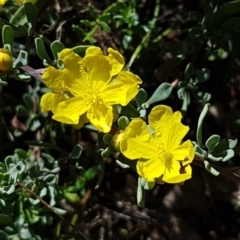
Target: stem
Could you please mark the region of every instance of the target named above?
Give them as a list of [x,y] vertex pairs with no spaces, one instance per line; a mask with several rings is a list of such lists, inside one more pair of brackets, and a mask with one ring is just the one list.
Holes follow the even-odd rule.
[[126,68],[129,70],[135,60],[138,56],[142,49],[144,45],[148,40],[154,28],[159,14],[160,8],[160,0],[156,0],[156,5],[155,7],[153,19],[150,21],[149,26],[149,30],[144,37],[141,42],[137,47],[131,57],[128,64],[127,64]]

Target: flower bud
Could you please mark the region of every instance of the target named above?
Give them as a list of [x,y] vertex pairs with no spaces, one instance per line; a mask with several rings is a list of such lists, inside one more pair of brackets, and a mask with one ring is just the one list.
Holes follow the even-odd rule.
[[1,75],[6,74],[10,71],[13,65],[13,62],[11,53],[7,50],[3,48],[0,48],[0,73]]
[[119,152],[120,152],[120,143],[123,138],[124,132],[125,131],[120,130],[119,131],[118,130],[112,138],[111,143],[111,144],[114,149]]

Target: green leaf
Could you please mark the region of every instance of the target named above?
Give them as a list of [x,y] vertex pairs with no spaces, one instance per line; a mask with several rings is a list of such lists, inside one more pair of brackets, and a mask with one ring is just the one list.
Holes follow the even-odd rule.
[[8,171],[9,171],[12,164],[16,165],[15,164],[15,160],[13,156],[8,156],[4,159],[6,160],[4,161]]
[[192,90],[193,95],[198,102],[208,102],[211,98],[211,94],[206,92],[196,91],[197,90],[193,91]]
[[208,103],[206,104],[205,105],[199,117],[198,122],[197,130],[196,135],[197,142],[200,148],[204,147],[203,146],[202,141],[202,128],[204,119],[210,107],[210,104]]
[[10,23],[15,26],[24,25],[27,21],[26,15],[25,12],[24,5],[20,6],[16,12],[14,14],[10,20]]
[[137,160],[131,160],[125,157],[124,155],[120,154],[119,154],[117,158],[117,161],[121,162],[120,163],[119,165],[124,168],[128,168],[126,167],[128,166],[136,172],[136,168]]
[[119,118],[118,119],[117,123],[118,121],[118,126],[120,130],[125,130],[127,126],[128,126],[130,121],[129,122],[129,118],[125,116],[122,116]]
[[217,157],[211,154],[208,154],[208,159],[209,159],[216,162],[224,160],[223,159],[223,157]]
[[173,87],[170,83],[165,82],[161,84],[160,85],[155,91],[148,101],[142,104],[143,109],[144,108],[148,108],[151,104],[161,101],[162,101],[168,98],[170,95],[172,91]]
[[148,190],[149,190],[153,189],[156,183],[154,182],[148,182],[146,179],[142,178],[140,179],[141,185],[143,188],[143,189]]
[[40,125],[41,127],[41,123],[38,119],[35,119],[31,120],[31,122],[29,130],[33,132],[35,132],[38,128],[39,130]]
[[219,172],[211,166],[207,160],[203,161],[204,163],[205,169],[209,172],[215,176],[217,176],[221,173]]
[[137,204],[142,207],[146,206],[145,205],[145,191],[142,187],[141,183],[141,179],[139,176],[138,181],[137,196]]
[[111,31],[111,29],[109,25],[105,22],[100,21],[99,24],[103,30],[107,33],[110,33]]
[[188,81],[193,74],[194,72],[194,65],[192,63],[188,63],[188,64],[185,69],[184,73],[186,81],[187,79]]
[[130,168],[130,166],[126,164],[121,162],[122,161],[116,160],[116,162],[121,168],[125,169]]
[[8,239],[8,234],[7,234],[1,230],[0,231],[0,239],[3,240],[8,240],[9,238]]
[[74,52],[82,57],[86,56],[85,55],[86,49],[91,46],[93,45],[80,45],[82,46],[77,46],[72,48],[72,49]]
[[35,42],[36,50],[38,55],[41,60],[45,60],[49,65],[53,65],[52,61],[51,60],[46,51],[46,50],[43,40],[40,38],[35,38]]
[[237,144],[237,142],[238,142],[236,138],[235,140],[229,139],[222,139],[217,145],[214,150],[214,153],[220,153],[226,150],[234,148]]
[[19,54],[17,58],[13,64],[14,69],[15,68],[27,65],[28,63],[28,53],[26,51],[20,50]]
[[211,136],[207,139],[207,140],[205,144],[208,149],[209,153],[212,153],[213,152],[215,147],[218,143],[220,140],[220,136],[218,135],[213,135]]
[[26,15],[28,23],[31,23],[32,27],[34,28],[36,24],[38,14],[38,10],[37,9],[32,3],[28,2],[27,1],[24,5]]
[[103,138],[103,142],[106,144],[111,144],[111,141],[113,136],[112,135],[107,133],[108,134],[104,134]]
[[58,54],[65,48],[63,44],[58,40],[56,40],[52,43],[51,43],[50,47],[56,61],[58,58]]
[[91,16],[95,19],[99,18],[98,17],[97,13],[95,11],[94,7],[90,2],[88,5],[89,12]]
[[73,149],[71,153],[70,154],[70,159],[79,159],[82,153],[83,149],[83,148],[80,144],[76,144]]
[[50,185],[47,187],[48,191],[48,196],[50,199],[50,203],[49,204],[50,206],[54,206],[56,203],[55,198],[56,190],[54,185],[54,187]]
[[181,109],[181,110],[184,114],[187,110],[189,105],[190,105],[191,99],[189,91],[186,87],[181,87],[183,88],[180,88],[177,92],[179,99],[182,99],[183,101]]
[[198,83],[202,83],[206,81],[210,78],[210,73],[211,71],[209,69],[205,68],[203,68],[197,75],[195,79],[195,82]]
[[110,13],[102,13],[104,14],[100,16],[99,19],[99,20],[103,22],[107,22],[107,21],[111,20],[112,16]]
[[64,209],[53,207],[53,208],[59,215],[63,215],[67,214],[67,211]]
[[207,152],[199,146],[197,145],[195,145],[194,148],[195,153],[198,157],[202,159],[206,159],[208,156]]
[[26,93],[23,95],[23,100],[25,104],[31,112],[32,110],[33,112],[34,105],[33,100],[30,94]]
[[19,161],[16,166],[16,170],[17,169],[19,174],[22,174],[25,170],[26,166],[25,165],[22,161]]
[[92,28],[96,23],[88,20],[83,19],[85,20],[82,20],[80,21],[84,26],[88,28]]
[[11,27],[8,25],[4,25],[3,29],[2,30],[2,37],[3,45],[6,45],[7,44],[11,46],[11,50],[13,45],[14,39],[14,32],[12,28],[13,27]]
[[92,167],[86,170],[86,172],[84,174],[84,178],[88,181],[92,180],[94,178],[99,174],[102,169],[103,168],[99,165]]
[[27,35],[30,36],[33,34],[34,30],[34,29],[31,23],[26,24],[28,25],[27,30]]
[[12,218],[8,215],[2,214],[0,214],[0,223],[1,223],[8,226],[13,226],[14,222]]
[[134,118],[139,117],[139,113],[134,106],[130,103],[128,105],[124,106],[121,107],[121,111],[120,112],[121,114],[130,118]]
[[16,108],[17,115],[20,117],[26,117],[30,116],[30,112],[29,111],[26,107],[22,105],[18,105]]
[[215,155],[223,158],[222,161],[223,162],[225,162],[229,160],[234,157],[235,153],[234,155],[234,150],[230,149],[228,149],[220,153],[215,154]]
[[136,100],[138,107],[141,107],[144,102],[146,102],[147,96],[147,92],[142,88],[141,87],[138,91],[138,94],[136,96]]
[[45,183],[46,181],[46,184],[50,186],[50,185],[54,185],[56,182],[56,176],[53,174],[49,174],[45,176],[43,180]]

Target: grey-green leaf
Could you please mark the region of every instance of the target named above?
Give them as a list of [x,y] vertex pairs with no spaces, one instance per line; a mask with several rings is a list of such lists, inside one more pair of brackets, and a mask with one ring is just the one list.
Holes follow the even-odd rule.
[[137,95],[136,96],[136,100],[138,107],[142,107],[141,106],[145,101],[146,103],[147,96],[147,92],[142,88],[140,88]]
[[141,179],[139,176],[138,181],[137,196],[137,204],[142,207],[144,207],[145,203],[145,191],[142,187],[141,183]]
[[51,65],[53,64],[51,60],[46,51],[46,49],[44,45],[44,43],[42,39],[38,37],[39,38],[35,38],[35,44],[37,53],[40,58],[41,59],[47,61],[48,64]]
[[194,148],[195,153],[198,157],[202,159],[206,159],[208,155],[206,151],[199,146],[197,145],[195,145]]
[[205,160],[204,163],[205,169],[209,172],[215,176],[217,176],[221,173],[219,172],[211,166],[207,160]]
[[220,141],[220,137],[221,136],[217,135],[213,134],[215,135],[210,136],[207,140],[205,144],[209,151],[209,153],[212,153],[213,152],[215,147],[218,143]]
[[141,185],[143,188],[143,189],[148,190],[150,190],[154,188],[155,184],[155,182],[150,182],[143,178],[140,179]]
[[58,53],[59,53],[65,48],[63,44],[58,40],[55,40],[50,46],[51,49],[55,59],[56,61],[58,58]]
[[210,107],[210,104],[209,103],[205,104],[205,105],[199,117],[198,123],[196,136],[197,142],[200,148],[204,147],[203,146],[202,141],[202,128],[204,119]]
[[155,90],[155,91],[148,101],[142,104],[143,109],[144,108],[148,108],[151,104],[161,101],[162,101],[168,98],[170,95],[172,91],[173,87],[170,83],[164,82]]
[[8,25],[4,25],[3,29],[2,30],[2,40],[4,45],[7,44],[9,44],[11,47],[12,48],[14,40],[14,32],[12,28],[13,27],[11,27]]
[[37,9],[32,3],[28,2],[27,1],[24,5],[26,15],[27,19],[28,22],[31,23],[32,26],[34,27],[36,23],[38,14],[38,10]]

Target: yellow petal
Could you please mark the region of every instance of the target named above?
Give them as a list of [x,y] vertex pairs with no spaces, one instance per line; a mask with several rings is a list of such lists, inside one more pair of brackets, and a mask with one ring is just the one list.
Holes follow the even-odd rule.
[[66,100],[66,98],[61,94],[57,94],[49,92],[45,94],[41,97],[40,104],[40,106],[43,113],[46,113],[48,111],[52,111],[54,113],[56,109],[58,104],[62,101]]
[[100,48],[96,47],[90,47],[88,48],[87,48],[85,56],[83,60],[84,67],[87,69],[89,75],[89,79],[91,86],[97,89],[101,89],[111,78],[111,68],[112,68],[109,62],[105,56],[103,54]]
[[0,8],[4,7],[2,6],[8,1],[6,0],[0,0]]
[[117,75],[122,69],[124,65],[124,59],[122,55],[117,51],[111,48],[108,48],[108,50],[109,56],[108,54],[107,58],[111,66],[111,76]]
[[189,140],[186,141],[177,147],[172,150],[173,160],[180,161],[181,161],[181,164],[185,166],[186,165],[192,162],[195,154],[193,145],[191,141]]
[[164,144],[166,149],[170,150],[170,151],[178,146],[181,142],[184,137],[187,133],[189,129],[189,127],[182,124],[181,122],[182,116],[181,112],[177,111],[173,113],[171,108],[167,106],[163,105],[159,105],[155,107],[154,107],[149,115],[149,124],[154,131],[157,136],[161,138]]
[[132,120],[125,130],[123,139],[122,140],[120,144],[121,153],[125,155],[127,158],[132,159],[137,159],[141,158],[146,159],[157,159],[158,153],[157,154],[158,147],[157,143],[153,137],[151,135],[146,124],[142,119],[138,118],[133,120]]
[[65,100],[59,103],[56,108],[54,114],[52,118],[55,120],[68,124],[78,124],[80,115],[81,115],[86,112],[89,108],[90,106],[86,104],[83,98],[81,97],[76,97]]
[[184,173],[181,173],[181,166],[179,162],[175,161],[173,161],[171,165],[171,167],[167,167],[162,179],[165,182],[174,184],[177,183],[181,183],[185,181],[186,180],[190,179],[192,176],[192,170],[190,165],[185,166],[184,169]]
[[137,163],[137,171],[140,176],[144,178],[148,181],[154,181],[162,175],[165,169],[165,165],[157,158],[158,159],[147,159],[149,160],[139,159],[139,161]]
[[59,60],[61,60],[62,61],[64,65],[64,69],[57,69],[51,66],[47,68],[42,76],[42,79],[44,84],[55,92],[58,92],[69,91],[72,95],[77,96],[81,95],[84,89],[88,88],[87,83],[87,74],[83,68],[82,61],[81,57],[76,54],[70,49],[64,49],[59,55]]
[[112,125],[113,119],[113,115],[112,106],[106,105],[104,103],[100,104],[96,103],[97,104],[93,104],[87,113],[87,116],[92,125],[98,129],[100,131],[106,133],[110,131]]
[[140,85],[137,85],[142,83],[141,79],[136,75],[130,72],[124,71],[123,71],[119,73],[117,80],[113,83],[110,84],[103,88],[101,93],[102,99],[106,102],[112,105],[113,104],[120,104],[123,106],[125,106],[137,95],[139,86]]

